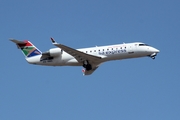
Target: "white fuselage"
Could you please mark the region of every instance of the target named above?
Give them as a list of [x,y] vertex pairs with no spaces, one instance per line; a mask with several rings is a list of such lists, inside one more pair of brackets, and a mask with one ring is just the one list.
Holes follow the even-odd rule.
[[[96,64],[99,64],[108,61],[114,60],[118,60],[132,58],[136,58],[141,57],[150,56],[159,52],[157,49],[140,42],[137,42],[133,43],[129,43],[119,44],[104,46],[99,46],[88,48],[77,49],[77,50],[85,53],[88,54],[100,57],[102,58],[100,62]],[[61,55],[57,56],[58,57],[53,57],[53,59],[49,59],[41,60],[41,55],[36,56],[27,58],[26,59],[29,63],[33,64],[51,66],[82,66],[82,63],[80,63],[72,56],[64,51],[62,51]],[[51,50],[55,51],[59,51],[60,48],[52,48]]]

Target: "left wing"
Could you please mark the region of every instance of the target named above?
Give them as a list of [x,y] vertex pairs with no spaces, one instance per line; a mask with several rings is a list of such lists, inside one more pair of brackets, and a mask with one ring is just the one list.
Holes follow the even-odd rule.
[[101,59],[101,57],[96,56],[88,54],[85,53],[69,47],[61,44],[56,43],[52,37],[51,39],[54,45],[60,48],[64,51],[71,55],[80,63],[82,63],[87,60],[91,63],[99,63]]
[[93,69],[89,70],[84,69],[82,70],[84,75],[89,75],[93,73],[98,67],[101,62],[101,57],[88,54],[85,53],[69,47],[55,42],[56,41],[52,38],[51,38],[53,45],[54,45],[60,48],[67,53],[71,55],[80,63],[82,63],[82,65],[83,65],[85,61],[89,61],[87,62],[90,63],[92,67],[92,68]]

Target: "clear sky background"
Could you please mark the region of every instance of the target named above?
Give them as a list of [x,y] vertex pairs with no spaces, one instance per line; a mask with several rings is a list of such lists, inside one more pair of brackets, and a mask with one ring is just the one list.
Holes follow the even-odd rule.
[[[180,37],[180,0],[92,0],[88,1],[82,0],[0,0],[0,43],[1,47],[0,90],[0,120],[180,120],[180,55],[179,51]],[[21,40],[28,39],[42,51],[46,51],[53,47],[50,41],[51,36],[58,42],[74,48],[79,48],[121,43],[138,41],[146,43],[160,50],[160,52],[154,61],[148,57],[142,58],[108,62],[103,64],[90,76],[83,76],[81,71],[83,67],[50,67],[30,65],[25,60],[23,55],[12,42],[7,39],[14,38]]]

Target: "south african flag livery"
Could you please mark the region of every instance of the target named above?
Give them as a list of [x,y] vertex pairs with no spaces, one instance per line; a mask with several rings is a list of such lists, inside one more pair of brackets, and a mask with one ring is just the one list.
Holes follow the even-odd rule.
[[38,55],[40,55],[42,52],[35,47],[30,41],[25,40],[24,42],[23,40],[24,44],[17,44],[20,49],[21,49],[23,53],[26,57],[30,57]]

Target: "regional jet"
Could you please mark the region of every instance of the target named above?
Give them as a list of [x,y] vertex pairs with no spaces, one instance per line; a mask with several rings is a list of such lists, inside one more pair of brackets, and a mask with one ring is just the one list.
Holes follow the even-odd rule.
[[53,38],[51,38],[52,44],[58,48],[54,48],[50,49],[46,52],[42,52],[29,41],[27,40],[21,41],[14,39],[9,39],[13,42],[14,42],[24,55],[28,63],[37,65],[52,66],[82,66],[83,68],[82,73],[83,71],[83,75],[89,75],[93,73],[100,65],[101,64],[108,61],[117,60],[128,59],[132,58],[147,57],[147,56],[153,59],[155,59],[155,57],[160,51],[157,49],[144,43],[140,42],[127,43],[102,46],[91,47],[87,48],[75,49],[62,44],[57,43]]

